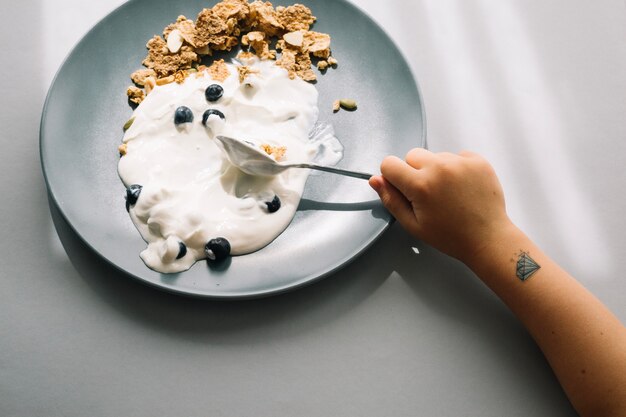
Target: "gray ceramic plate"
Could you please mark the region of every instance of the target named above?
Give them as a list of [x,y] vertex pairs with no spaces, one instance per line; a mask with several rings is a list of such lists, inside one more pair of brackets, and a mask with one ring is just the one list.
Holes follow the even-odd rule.
[[[185,273],[166,275],[149,270],[138,257],[145,244],[131,222],[124,206],[124,188],[117,174],[117,147],[121,142],[122,126],[131,113],[125,94],[131,72],[138,68],[146,53],[145,42],[181,14],[194,18],[203,7],[210,7],[215,1],[185,0],[132,0],[114,11],[95,26],[78,44],[61,67],[50,89],[42,116],[40,141],[42,164],[49,192],[63,215],[86,244],[122,271],[149,284],[177,293],[216,298],[238,298],[268,295],[295,288],[330,274],[357,256],[385,230],[391,219],[365,181],[326,174],[311,175],[303,199],[291,226],[270,245],[252,254],[232,258],[229,264],[215,269],[200,261]],[[331,34],[333,55],[340,61],[339,67],[320,77],[317,86],[319,92],[320,120],[331,122],[345,148],[345,156],[338,166],[377,173],[381,159],[388,154],[404,155],[410,148],[425,145],[424,113],[417,85],[404,59],[387,35],[368,17],[352,5],[342,0],[304,0],[318,18],[313,29]],[[355,97],[359,106],[357,111],[332,113],[332,101],[342,97]]]

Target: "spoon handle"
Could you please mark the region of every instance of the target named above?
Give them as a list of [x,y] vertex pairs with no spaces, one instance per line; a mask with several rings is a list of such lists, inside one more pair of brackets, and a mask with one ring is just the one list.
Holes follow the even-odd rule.
[[294,168],[305,168],[317,170],[351,177],[368,180],[372,177],[372,174],[354,171],[325,166],[312,164],[301,163],[303,164],[291,164],[285,167]]

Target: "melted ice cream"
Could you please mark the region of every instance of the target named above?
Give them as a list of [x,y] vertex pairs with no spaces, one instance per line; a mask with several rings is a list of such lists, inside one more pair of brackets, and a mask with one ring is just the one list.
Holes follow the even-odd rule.
[[[223,82],[216,82],[207,74],[190,75],[182,84],[173,83],[156,87],[135,110],[133,123],[122,140],[127,144],[127,154],[120,159],[118,172],[125,185],[139,184],[143,187],[136,203],[129,208],[130,216],[148,246],[140,255],[148,267],[161,272],[176,272],[186,270],[198,260],[206,257],[204,246],[212,238],[222,237],[230,241],[232,255],[245,254],[259,249],[271,242],[288,226],[296,211],[309,170],[290,170],[273,177],[255,177],[247,175],[231,165],[216,145],[214,137],[219,134],[238,138],[259,145],[285,146],[287,150],[283,162],[309,162],[324,148],[331,159],[324,162],[335,162],[340,158],[341,148],[333,135],[325,135],[323,140],[309,141],[308,137],[318,117],[317,92],[314,86],[299,79],[290,80],[286,71],[270,62],[253,61],[253,68],[259,72],[249,75],[241,84],[234,64],[228,64],[231,76]],[[181,105],[192,110],[194,118],[191,123],[174,125],[174,112]],[[217,102],[209,102],[205,97],[205,89],[212,84],[220,84],[225,92]],[[207,108],[219,110],[226,118],[210,115],[204,127],[202,117]],[[276,195],[282,204],[278,211],[270,213],[267,205]],[[181,242],[186,246],[186,254],[178,259],[181,253]]]

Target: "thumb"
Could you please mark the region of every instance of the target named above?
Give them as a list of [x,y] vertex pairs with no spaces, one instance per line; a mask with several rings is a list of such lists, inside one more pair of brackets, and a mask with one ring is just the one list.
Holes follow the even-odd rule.
[[381,176],[372,176],[369,181],[370,186],[377,192],[381,201],[385,207],[400,223],[408,232],[415,234],[416,232],[417,224],[411,203],[399,190]]

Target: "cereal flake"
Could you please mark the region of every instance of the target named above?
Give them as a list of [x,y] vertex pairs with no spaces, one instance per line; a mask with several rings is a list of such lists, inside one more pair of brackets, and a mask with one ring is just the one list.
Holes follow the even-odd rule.
[[301,30],[309,31],[310,25],[314,23],[316,19],[309,8],[301,4],[295,4],[287,7],[276,7],[277,19],[286,31],[291,32]]
[[275,36],[279,35],[284,28],[278,19],[276,11],[270,2],[264,2],[257,0],[249,5],[250,9],[251,29],[263,32],[269,37]]
[[182,46],[177,53],[170,53],[165,40],[156,34],[147,44],[148,52],[148,56],[144,59],[143,64],[147,67],[154,70],[159,77],[166,77],[182,69],[186,69],[191,68],[191,64],[197,61],[198,57],[191,47],[186,45]]
[[258,69],[254,69],[249,67],[250,66],[241,65],[243,66],[237,66],[238,73],[239,75],[239,79],[240,83],[244,82],[245,78],[252,74],[256,74],[260,71]]
[[209,74],[212,79],[217,81],[224,82],[230,75],[229,69],[223,59],[213,61],[212,65],[207,68]]
[[156,76],[156,72],[154,70],[150,69],[139,69],[131,74],[131,80],[138,86],[142,87],[145,85],[147,77],[154,77]]
[[276,59],[276,51],[269,50],[269,44],[264,33],[259,31],[253,31],[243,36],[241,41],[243,45],[247,46],[247,45],[251,46],[254,50],[256,54],[261,60],[272,59]]
[[293,79],[297,76],[306,81],[312,81],[316,79],[316,75],[311,68],[312,63],[308,52],[304,52],[284,45],[280,59],[276,61],[276,65],[277,65],[287,70],[291,79]]
[[181,71],[177,71],[174,75],[174,81],[179,84],[182,84],[189,74],[189,72],[185,70],[179,70]]
[[254,53],[247,51],[243,51],[239,52],[236,58],[238,60],[245,64],[250,63],[251,63],[256,56]]
[[330,55],[330,45],[331,39],[328,34],[312,31],[308,31],[304,33],[304,48],[310,53],[316,57],[327,59]]
[[195,34],[194,39],[196,47],[200,48],[207,46],[211,49],[216,50],[229,50],[238,44],[238,38],[232,35],[233,31],[224,19],[219,16],[214,10],[205,8],[199,13],[195,23]]
[[185,42],[193,47],[196,47],[195,42],[195,25],[193,20],[187,18],[183,15],[179,15],[176,22],[169,25],[164,29],[163,33],[163,37],[167,40],[169,35],[173,30],[177,29]]
[[130,101],[136,104],[140,104],[144,99],[145,98],[145,94],[143,90],[135,86],[129,86],[127,90],[127,95]]
[[321,71],[322,71],[326,70],[329,66],[329,65],[328,61],[323,60],[319,60],[317,64],[317,68]]
[[[163,36],[156,35],[147,42],[148,55],[142,63],[147,69],[138,70],[131,74],[131,79],[136,85],[145,89],[144,98],[155,86],[175,81],[182,84],[194,64],[200,60],[199,56],[211,55],[213,51],[229,51],[241,42],[244,46],[249,46],[261,60],[277,59],[276,51],[270,49],[271,37],[278,37],[275,47],[283,52],[275,64],[286,69],[290,78],[299,77],[307,81],[314,81],[317,77],[311,68],[312,64],[311,57],[319,58],[316,65],[320,71],[337,66],[337,60],[330,54],[330,35],[309,30],[316,19],[309,8],[301,4],[295,4],[286,7],[280,6],[275,8],[269,1],[256,0],[250,3],[246,0],[223,0],[210,8],[205,8],[198,14],[195,21],[181,15],[163,30]],[[230,73],[222,60],[217,60],[208,69],[209,76],[218,81],[226,80]],[[245,64],[250,63],[254,54],[245,50],[236,57]],[[138,91],[129,89],[130,100],[136,103],[143,99]],[[237,69],[241,81],[253,71],[245,66]],[[206,67],[200,66],[198,76],[204,76]],[[175,38],[169,39],[174,31]]]
[[250,8],[248,4],[247,0],[223,0],[215,5],[212,9],[217,16],[224,20],[229,20],[227,19],[234,18],[240,21],[245,20],[248,16],[250,12]]

